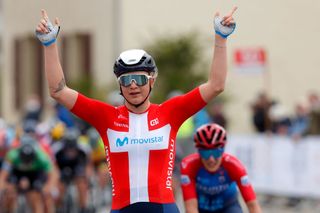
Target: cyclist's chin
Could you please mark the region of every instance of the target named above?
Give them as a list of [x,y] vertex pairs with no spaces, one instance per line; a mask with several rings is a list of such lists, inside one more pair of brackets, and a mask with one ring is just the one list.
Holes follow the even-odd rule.
[[139,104],[144,100],[144,96],[142,94],[138,94],[136,95],[129,95],[127,99],[130,103],[135,104]]
[[214,172],[217,171],[220,165],[221,164],[217,161],[215,162],[208,162],[204,163],[204,166],[206,169],[207,170],[210,172]]
[[217,171],[219,167],[217,166],[213,166],[215,167],[206,167],[206,169],[210,172],[216,172]]

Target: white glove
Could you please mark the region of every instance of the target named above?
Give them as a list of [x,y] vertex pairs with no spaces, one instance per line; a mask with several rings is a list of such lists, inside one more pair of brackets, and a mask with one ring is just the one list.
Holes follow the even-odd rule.
[[221,18],[222,17],[216,16],[214,20],[214,26],[215,32],[219,35],[224,38],[226,38],[231,34],[232,34],[235,29],[236,25],[237,24],[233,23],[228,26],[222,24],[223,19]]
[[60,26],[57,25],[53,26],[49,19],[47,22],[47,28],[49,32],[47,33],[43,33],[36,31],[36,35],[37,37],[43,45],[48,46],[55,42],[60,30]]

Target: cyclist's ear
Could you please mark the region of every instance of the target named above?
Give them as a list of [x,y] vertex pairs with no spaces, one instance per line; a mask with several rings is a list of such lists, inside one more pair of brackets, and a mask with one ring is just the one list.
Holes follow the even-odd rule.
[[153,88],[156,80],[156,78],[150,78],[150,84],[151,88]]

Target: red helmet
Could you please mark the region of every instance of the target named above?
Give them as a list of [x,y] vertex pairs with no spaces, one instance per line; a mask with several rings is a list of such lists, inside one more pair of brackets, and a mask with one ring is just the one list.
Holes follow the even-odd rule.
[[203,125],[197,129],[195,134],[194,137],[195,146],[198,148],[205,149],[211,149],[221,147],[223,148],[227,142],[226,131],[223,127],[219,125],[214,123],[209,123],[211,124],[207,124]]

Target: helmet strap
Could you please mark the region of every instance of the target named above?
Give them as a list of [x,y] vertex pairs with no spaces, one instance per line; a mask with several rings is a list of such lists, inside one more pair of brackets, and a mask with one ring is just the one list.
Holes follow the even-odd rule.
[[121,94],[126,101],[128,103],[136,108],[140,107],[141,105],[145,103],[145,102],[148,98],[150,95],[152,88],[151,89],[151,84],[149,84],[149,92],[145,99],[140,103],[138,104],[134,104],[128,101],[125,96],[124,96],[120,85],[120,96]]

